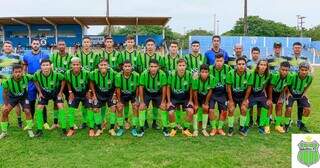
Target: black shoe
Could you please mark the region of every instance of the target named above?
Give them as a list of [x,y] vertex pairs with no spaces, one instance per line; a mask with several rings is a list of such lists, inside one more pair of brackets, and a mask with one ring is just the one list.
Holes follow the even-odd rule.
[[42,137],[43,135],[43,131],[41,130],[37,130],[35,134],[35,137]]
[[233,127],[229,127],[228,130],[228,136],[232,136],[234,131],[234,128]]
[[167,127],[164,127],[163,130],[163,134],[165,137],[169,137],[170,135],[169,136],[169,131]]
[[252,128],[254,124],[253,120],[250,120],[249,123],[249,127]]
[[311,133],[311,131],[306,127],[304,123],[301,123],[299,128],[300,130],[301,131],[305,133]]
[[247,136],[247,131],[246,133],[245,127],[240,126],[239,131],[240,135],[245,136]]
[[297,124],[296,122],[298,128],[300,128],[302,124],[303,124],[301,120],[297,120]]
[[144,129],[148,129],[149,127],[149,125],[147,121],[145,121],[144,128]]
[[153,129],[157,130],[161,129],[160,128],[156,122],[157,121],[153,121],[152,126]]
[[19,128],[23,128],[22,121],[20,120],[18,120],[18,126]]
[[284,129],[286,133],[288,133],[290,128],[290,124],[285,124]]
[[81,129],[86,129],[87,127],[87,123],[82,123],[80,130]]

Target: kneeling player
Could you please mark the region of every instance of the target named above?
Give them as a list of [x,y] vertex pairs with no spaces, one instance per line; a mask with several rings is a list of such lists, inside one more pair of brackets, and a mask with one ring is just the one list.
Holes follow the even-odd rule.
[[38,92],[38,96],[39,98],[38,103],[35,114],[36,114],[36,119],[37,127],[36,136],[38,137],[43,135],[43,131],[42,133],[43,127],[43,108],[48,105],[49,100],[53,100],[56,105],[58,109],[59,121],[64,135],[65,133],[66,135],[66,116],[65,111],[63,108],[63,99],[62,97],[65,84],[64,77],[61,73],[52,70],[51,63],[52,62],[48,59],[43,59],[40,64],[41,68],[41,70],[37,71],[34,75],[34,81]]
[[146,70],[141,74],[140,79],[140,89],[139,93],[140,95],[139,116],[139,120],[140,130],[138,136],[140,137],[144,135],[144,128],[146,117],[146,109],[149,105],[150,101],[152,101],[153,108],[160,108],[162,118],[163,130],[163,135],[168,136],[167,122],[166,101],[165,102],[166,95],[166,91],[167,79],[166,75],[163,71],[159,69],[159,62],[155,59],[151,59],[149,64],[149,69]]
[[291,118],[292,108],[294,101],[297,101],[298,107],[302,107],[303,111],[302,122],[299,128],[302,132],[309,133],[310,131],[305,125],[310,113],[310,105],[307,95],[306,97],[306,92],[310,85],[311,85],[313,78],[309,73],[310,69],[310,64],[305,62],[299,64],[299,72],[293,74],[291,78],[291,81],[288,87],[289,91],[287,95],[287,101],[285,117],[285,131],[288,132]]
[[182,106],[183,110],[187,112],[186,120],[185,124],[184,124],[182,133],[187,136],[190,137],[194,135],[189,131],[190,127],[193,118],[193,114],[192,91],[192,76],[191,72],[186,70],[186,63],[185,59],[182,58],[178,60],[177,66],[177,70],[169,75],[168,81],[167,96],[168,103],[169,119],[171,129],[170,136],[172,137],[176,135],[177,129],[176,121],[175,116],[175,110],[181,106]]
[[27,75],[23,73],[23,67],[19,64],[17,64],[13,66],[12,72],[12,76],[8,79],[2,82],[3,92],[4,107],[3,108],[1,120],[1,128],[2,132],[0,135],[0,139],[4,139],[7,135],[8,123],[8,118],[9,114],[13,108],[17,105],[21,105],[26,115],[26,121],[27,125],[26,128],[28,131],[29,137],[34,137],[34,135],[32,131],[33,124],[32,117],[30,111],[30,105],[28,99],[27,101],[27,96],[28,82],[32,80],[32,76]]
[[[271,103],[271,100],[273,104],[275,104],[276,117],[275,118],[275,130],[279,132],[279,133],[283,133],[285,132],[281,124],[282,122],[282,110],[285,91],[287,90],[287,86],[290,81],[290,75],[288,74],[290,69],[290,63],[286,61],[281,63],[278,72],[272,74],[271,77],[270,81],[270,85],[268,89],[268,98]],[[271,115],[272,113],[273,108],[269,109]]]
[[[100,136],[102,132],[102,126],[101,128],[102,120],[101,111],[100,109],[105,106],[106,106],[106,103],[110,109],[111,113],[110,117],[113,116],[115,121],[115,104],[113,101],[113,97],[115,89],[115,80],[116,72],[114,72],[112,68],[109,68],[107,59],[101,59],[97,69],[90,73],[90,85],[92,96],[92,101],[93,113],[92,111],[88,113],[89,125],[90,130],[89,132],[89,136]],[[114,121],[110,130],[111,135],[115,135],[114,132]],[[94,126],[96,125],[98,129],[97,130],[95,134],[94,132]]]
[[210,103],[210,99],[212,94],[212,89],[216,83],[214,77],[210,75],[209,74],[209,66],[205,64],[204,64],[200,66],[200,74],[198,78],[199,79],[193,80],[192,86],[194,101],[194,111],[195,109],[193,116],[193,130],[194,128],[193,136],[198,136],[198,125],[197,112],[201,107],[203,110],[202,119],[202,134],[205,136],[209,136],[208,132],[206,130],[206,125],[207,127],[209,109],[213,109],[214,104],[212,100]]
[[118,124],[120,127],[117,131],[117,136],[122,136],[124,131],[123,127],[124,117],[123,119],[123,114],[125,114],[124,109],[125,108],[129,109],[129,104],[131,101],[133,114],[132,121],[133,126],[131,131],[131,135],[135,137],[138,136],[137,127],[139,124],[139,114],[138,110],[139,104],[138,100],[139,94],[139,75],[137,72],[133,71],[132,72],[133,68],[131,62],[132,61],[127,60],[123,62],[122,68],[122,72],[121,72],[116,75],[115,82],[116,89],[117,105],[117,118]]
[[246,70],[246,59],[242,57],[241,57],[236,60],[236,69],[230,71],[227,77],[227,83],[228,105],[228,125],[229,127],[228,132],[228,136],[232,136],[234,131],[234,112],[237,104],[240,108],[240,126],[239,130],[241,135],[246,136],[247,136],[247,130],[245,127],[246,117],[246,113],[248,105],[248,99],[250,94],[251,88],[252,87],[247,84],[250,82],[250,78],[251,74]]

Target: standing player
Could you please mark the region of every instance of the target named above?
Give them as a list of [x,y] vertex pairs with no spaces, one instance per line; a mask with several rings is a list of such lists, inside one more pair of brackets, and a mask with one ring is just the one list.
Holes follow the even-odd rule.
[[69,118],[68,116],[69,122],[69,126],[70,128],[67,134],[68,137],[72,136],[75,134],[75,130],[74,126],[75,122],[75,113],[79,106],[80,101],[84,107],[85,112],[86,111],[91,108],[91,104],[90,104],[89,100],[91,97],[91,90],[89,90],[89,72],[83,69],[82,68],[81,63],[81,59],[77,57],[75,57],[71,59],[71,69],[66,72],[65,79],[67,84],[69,95],[68,103],[69,107],[68,110]]
[[213,93],[211,97],[211,101],[213,101],[213,107],[215,103],[217,103],[219,112],[219,113],[217,120],[214,113],[214,109],[209,109],[209,114],[210,124],[212,128],[210,135],[213,136],[217,134],[223,135],[224,137],[225,133],[223,130],[223,126],[226,119],[227,113],[227,97],[226,84],[227,76],[231,68],[229,65],[223,63],[225,62],[224,57],[221,53],[219,53],[215,55],[215,63],[214,65],[210,65],[209,70],[211,75],[215,78],[217,83],[213,89]]
[[215,62],[215,58],[218,53],[222,54],[224,58],[226,64],[228,63],[228,59],[229,57],[228,53],[224,50],[220,48],[221,44],[221,37],[217,35],[214,35],[212,38],[212,48],[205,53],[205,56],[207,60],[207,64],[209,65],[213,65]]
[[168,78],[167,99],[168,103],[167,103],[169,114],[169,118],[170,126],[171,130],[169,135],[172,137],[176,135],[177,131],[177,128],[175,116],[174,111],[180,106],[182,106],[183,110],[187,113],[186,118],[186,122],[185,122],[183,127],[182,134],[183,134],[189,137],[193,136],[193,135],[190,131],[190,127],[193,117],[193,113],[192,90],[192,75],[190,71],[186,70],[186,65],[187,67],[186,60],[182,58],[178,60],[177,69],[176,71],[171,73]]
[[28,130],[29,137],[34,137],[32,130],[33,125],[32,118],[30,111],[30,106],[29,102],[27,98],[28,86],[28,82],[32,80],[32,76],[23,73],[23,69],[21,65],[17,64],[13,66],[12,71],[12,75],[9,79],[2,81],[2,85],[4,89],[3,92],[4,105],[3,108],[1,120],[1,128],[2,132],[0,135],[0,139],[4,139],[7,135],[8,123],[8,117],[10,112],[16,105],[20,104],[24,111],[26,115],[26,130]]
[[248,105],[250,92],[251,90],[250,82],[251,74],[246,69],[246,59],[243,57],[239,57],[236,61],[237,66],[235,70],[231,70],[228,74],[226,83],[227,83],[228,105],[229,112],[228,117],[228,125],[229,127],[228,132],[228,136],[232,136],[234,131],[234,112],[237,104],[239,106],[240,110],[240,126],[239,130],[241,135],[246,136],[247,136],[247,130],[245,126],[246,120],[246,113]]
[[273,52],[275,52],[271,55],[267,57],[269,64],[270,68],[269,66],[271,72],[273,73],[278,71],[280,67],[280,63],[284,62],[285,61],[286,61],[281,54],[282,48],[282,44],[279,42],[275,42],[273,46]]
[[[281,125],[283,119],[282,115],[282,111],[284,96],[288,85],[291,80],[291,75],[289,74],[290,66],[289,62],[286,61],[281,63],[278,72],[271,74],[270,85],[268,89],[268,101],[272,101],[275,106],[276,115],[275,120],[275,130],[279,132],[279,133],[283,133],[285,132],[282,126]],[[270,108],[270,114],[272,114],[272,108]]]
[[245,61],[248,62],[248,60],[246,56],[247,55],[243,55],[243,46],[240,44],[235,44],[234,48],[234,52],[233,57],[229,57],[228,63],[230,66],[230,67],[234,68],[238,65],[236,65],[236,60],[241,57],[243,57],[247,60]]
[[[203,118],[202,129],[202,134],[205,136],[209,136],[208,131],[207,133],[206,128],[208,121],[208,117],[209,109],[213,109],[213,103],[210,99],[212,94],[212,88],[215,87],[216,83],[215,79],[213,76],[209,75],[209,66],[205,64],[204,64],[200,66],[200,71],[199,78],[193,80],[192,84],[194,103],[194,110],[195,110],[193,115],[198,115],[197,112],[199,106],[202,107],[203,111],[203,115],[202,120]],[[193,136],[198,136],[198,122],[197,120],[193,120],[193,130],[194,128]]]
[[36,136],[39,137],[43,135],[43,108],[48,105],[49,100],[53,100],[57,107],[58,108],[59,120],[63,133],[64,134],[66,134],[66,116],[65,111],[63,108],[63,90],[65,86],[64,76],[60,73],[52,70],[51,61],[48,59],[43,59],[40,64],[42,70],[38,70],[34,75],[34,80],[38,93],[38,99],[39,97],[38,103],[35,114],[36,115],[36,119],[37,127]]
[[117,119],[119,127],[121,128],[117,130],[117,136],[121,136],[124,132],[122,127],[123,123],[123,109],[127,108],[129,112],[129,103],[133,104],[132,105],[133,116],[132,121],[133,127],[131,131],[132,136],[136,137],[138,134],[137,128],[139,125],[139,113],[138,111],[139,103],[138,99],[139,95],[139,74],[136,72],[132,70],[132,64],[130,60],[126,60],[125,62],[124,60],[122,67],[122,71],[116,75],[115,83],[116,87],[117,107],[118,115]]
[[116,71],[120,71],[120,65],[121,57],[122,57],[120,52],[115,50],[114,47],[114,42],[112,37],[110,36],[106,36],[104,37],[104,41],[105,49],[100,53],[100,57],[104,58],[108,61],[109,67],[110,67]]
[[[110,134],[114,136],[115,134],[114,128],[116,117],[115,110],[116,112],[115,103],[113,97],[115,89],[115,80],[116,72],[114,72],[112,68],[109,68],[108,63],[108,61],[104,58],[102,58],[99,64],[97,69],[90,73],[90,87],[92,92],[91,92],[93,96],[92,99],[94,103],[93,104],[93,112],[90,112],[88,116],[89,116],[89,125],[90,129],[89,134],[91,136],[98,136],[102,133],[102,129],[101,125],[102,119],[100,110],[101,108],[106,106],[106,103],[110,110],[111,111],[110,118],[110,123],[111,125]],[[95,134],[94,132],[94,128],[95,124],[98,128],[98,129]]]
[[247,64],[247,68],[252,69],[252,70],[256,69],[256,67],[258,63],[258,62],[260,59],[260,49],[257,47],[253,47],[251,50],[251,55],[252,59],[250,60],[248,60]]
[[303,113],[301,122],[299,126],[300,130],[306,133],[310,133],[310,131],[306,126],[306,122],[310,114],[310,104],[308,98],[306,94],[307,90],[311,84],[313,79],[313,77],[309,74],[310,68],[310,64],[305,62],[303,62],[299,64],[299,72],[292,74],[291,81],[288,87],[289,91],[287,95],[287,101],[285,117],[285,131],[288,132],[289,130],[290,123],[292,110],[292,106],[295,100],[296,102],[297,100],[297,105],[303,109]]
[[[144,135],[144,124],[146,120],[146,110],[149,105],[149,104],[152,100],[152,104],[153,108],[160,108],[162,119],[163,128],[163,132],[164,136],[168,136],[169,135],[168,130],[167,114],[166,107],[166,91],[167,79],[166,75],[163,71],[158,68],[160,68],[159,63],[156,59],[151,59],[149,69],[146,70],[141,74],[140,79],[140,102],[139,111],[140,111],[139,115],[140,131],[138,135],[139,137]],[[153,128],[155,124],[156,126],[156,120],[153,120]]]

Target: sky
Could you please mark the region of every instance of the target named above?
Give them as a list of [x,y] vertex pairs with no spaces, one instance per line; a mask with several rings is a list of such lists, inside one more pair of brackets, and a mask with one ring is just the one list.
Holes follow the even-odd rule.
[[[214,13],[219,21],[219,34],[232,29],[238,18],[243,17],[243,6],[244,0],[110,0],[110,16],[160,16],[173,17],[168,24],[175,32],[184,33],[189,30],[200,28],[206,30],[213,31]],[[106,12],[106,0],[0,0],[1,7],[0,10],[0,17],[25,16],[105,16]],[[248,15],[257,15],[263,18],[285,23],[291,26],[297,26],[297,19],[296,15],[301,15],[306,17],[305,22],[305,27],[309,28],[320,24],[320,13],[319,15],[320,4],[320,0],[248,0]],[[98,26],[93,26],[88,30],[88,34],[97,34],[101,32],[104,27]]]

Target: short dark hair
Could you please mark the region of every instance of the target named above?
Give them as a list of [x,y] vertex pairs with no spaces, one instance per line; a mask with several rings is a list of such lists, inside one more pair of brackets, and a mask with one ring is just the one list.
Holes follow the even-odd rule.
[[113,40],[112,36],[109,35],[105,35],[104,37],[104,41],[105,41],[109,39]]
[[88,39],[90,40],[92,39],[88,36],[84,36],[82,40]]
[[199,44],[200,46],[200,42],[196,40],[192,41],[191,45],[195,44]]
[[260,54],[260,49],[258,47],[254,47],[251,49],[251,53],[254,51],[258,51]]
[[2,43],[4,44],[8,44],[12,45],[12,42],[7,40]]
[[50,59],[42,59],[40,63],[41,66],[43,63],[50,63],[51,64],[52,63]]
[[131,61],[130,60],[126,60],[122,63],[122,67],[124,64],[128,64],[132,65]]
[[200,67],[200,71],[203,70],[209,70],[209,66],[206,64],[202,64]]
[[290,68],[290,63],[288,61],[284,61],[280,63],[280,67],[285,67]]
[[31,43],[35,41],[39,41],[40,43],[40,39],[38,38],[32,38]]
[[218,38],[220,42],[221,38],[219,35],[215,35],[213,36],[212,37],[212,41],[216,38]]
[[154,43],[155,45],[155,40],[153,38],[149,38],[145,41],[145,45],[146,44],[150,42]]
[[293,42],[293,46],[299,45],[297,46],[301,46],[303,45],[299,42],[295,42],[294,44]]
[[179,46],[179,43],[176,41],[172,41],[171,40],[170,45],[173,44],[177,44],[175,45]]
[[177,62],[177,64],[182,63],[182,62],[187,63],[185,59],[183,58],[179,58]]
[[236,59],[236,64],[240,61],[245,61],[243,62],[247,63],[247,61],[244,57],[240,57]]
[[13,64],[12,68],[12,72],[17,69],[22,69],[24,67],[20,64],[17,63]]
[[135,37],[131,35],[128,35],[126,38],[126,40],[135,40]]
[[158,60],[155,59],[151,59],[149,63],[150,66],[152,63],[155,64],[159,65],[159,64]]
[[220,53],[215,54],[215,57],[216,59],[220,58],[224,58],[224,55],[223,54],[219,52]]

